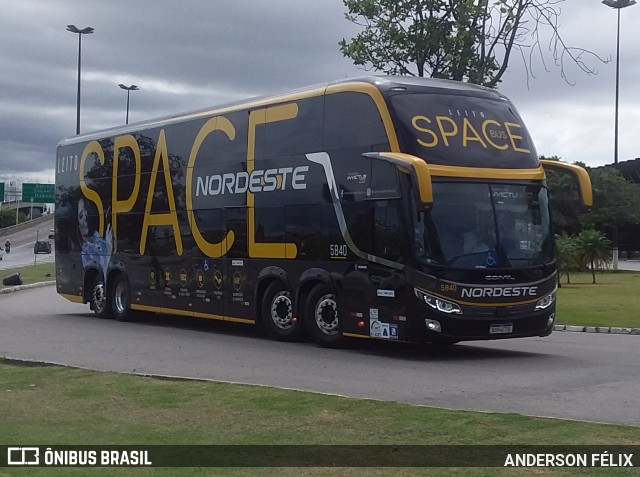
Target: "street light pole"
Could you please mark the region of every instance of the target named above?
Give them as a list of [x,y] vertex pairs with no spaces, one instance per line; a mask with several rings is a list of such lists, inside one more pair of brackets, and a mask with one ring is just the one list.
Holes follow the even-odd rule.
[[81,88],[80,84],[81,74],[81,39],[83,34],[90,34],[94,32],[94,28],[88,27],[81,29],[78,28],[74,25],[67,25],[66,30],[70,32],[78,34],[79,41],[78,46],[78,62],[77,95],[77,110],[76,131],[76,135],[80,134],[80,92]]
[[122,83],[118,86],[122,89],[127,91],[127,95],[126,114],[126,123],[124,124],[128,124],[129,112],[129,102],[130,92],[133,91],[139,90],[139,87],[136,85],[126,86]]
[[[603,0],[602,3],[617,10],[617,25],[616,48],[616,65],[615,88],[615,101],[614,124],[614,165],[618,165],[618,147],[619,125],[619,68],[620,46],[620,9],[636,4],[636,0]],[[618,270],[619,227],[615,223],[613,233],[613,269]]]

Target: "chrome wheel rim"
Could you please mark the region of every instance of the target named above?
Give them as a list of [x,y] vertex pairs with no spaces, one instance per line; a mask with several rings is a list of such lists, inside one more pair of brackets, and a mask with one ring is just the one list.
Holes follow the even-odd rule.
[[327,335],[334,335],[339,332],[338,325],[339,327],[338,318],[338,307],[335,299],[335,295],[331,294],[326,294],[318,300],[315,310],[315,321],[318,328],[321,332]]
[[294,325],[292,304],[289,292],[285,291],[279,291],[273,298],[270,309],[270,314],[272,322],[279,328],[285,330],[290,328]]
[[121,314],[125,312],[127,308],[128,298],[126,292],[126,287],[122,281],[117,284],[114,294],[114,307],[117,313]]

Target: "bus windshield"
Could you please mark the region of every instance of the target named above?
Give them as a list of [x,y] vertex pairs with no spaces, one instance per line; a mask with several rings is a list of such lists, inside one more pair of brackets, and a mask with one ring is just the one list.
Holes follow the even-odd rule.
[[421,263],[452,268],[524,268],[547,264],[553,261],[554,257],[551,233],[547,189],[541,185],[499,184],[449,182],[433,183],[434,203],[432,210],[424,212],[415,212],[416,220],[414,231],[415,247],[417,258]]

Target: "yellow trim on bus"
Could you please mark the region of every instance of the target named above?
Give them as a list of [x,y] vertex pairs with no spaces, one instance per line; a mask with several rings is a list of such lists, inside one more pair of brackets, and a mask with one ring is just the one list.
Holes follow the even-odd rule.
[[545,177],[544,171],[542,167],[534,169],[507,169],[485,168],[463,167],[456,166],[436,165],[428,163],[428,166],[431,176],[445,177],[466,178],[517,180],[535,180],[542,181]]
[[227,321],[248,324],[255,324],[255,320],[232,317],[226,317],[221,315],[206,313],[170,308],[150,306],[148,305],[132,304],[130,309],[141,311],[183,316],[216,320],[221,321]]
[[[241,110],[272,106],[282,103],[298,101],[335,93],[350,92],[367,94],[374,102],[380,114],[390,144],[391,152],[399,152],[400,148],[391,115],[381,92],[375,85],[360,81],[349,82],[329,85],[286,94],[259,99],[226,107],[212,109],[170,118],[168,122],[180,122],[203,117],[220,115]],[[151,123],[150,128],[154,127]]]
[[593,194],[591,181],[588,172],[583,168],[579,166],[558,161],[546,160],[540,160],[541,165],[545,168],[551,169],[555,169],[573,174],[578,184],[582,202],[585,207],[593,207]]
[[344,338],[345,337],[356,338],[370,339],[374,339],[371,336],[358,334],[350,333],[343,333]]
[[407,164],[405,169],[409,172],[414,171],[415,173],[415,177],[418,183],[418,187],[420,198],[423,204],[433,204],[433,192],[430,166],[422,159],[416,156],[404,153],[394,153],[380,153],[380,156],[390,158]]
[[392,152],[400,152],[399,144],[392,119],[389,110],[382,94],[379,89],[372,84],[360,81],[334,84],[292,93],[260,99],[217,109],[213,109],[171,118],[170,122],[179,122],[202,117],[213,116],[217,116],[228,113],[248,109],[252,109],[260,107],[268,107],[284,103],[293,102],[320,96],[346,92],[350,92],[367,94],[374,102],[380,114],[390,146]]
[[68,300],[75,303],[84,303],[82,295],[74,295],[62,293],[59,293],[59,295]]
[[357,92],[366,94],[370,96],[376,105],[381,116],[389,142],[391,148],[391,152],[400,152],[399,144],[392,119],[389,110],[382,94],[379,89],[372,84],[364,82],[351,82],[329,85],[326,90],[326,94],[330,94],[344,92]]

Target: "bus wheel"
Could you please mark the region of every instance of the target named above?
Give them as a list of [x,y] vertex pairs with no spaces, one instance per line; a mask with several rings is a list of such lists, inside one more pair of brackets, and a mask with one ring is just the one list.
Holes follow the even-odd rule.
[[90,305],[96,316],[100,318],[112,318],[112,313],[111,305],[107,297],[107,292],[103,277],[98,273],[94,278],[91,290]]
[[130,306],[130,293],[128,281],[125,276],[121,274],[117,274],[114,279],[114,282],[111,288],[111,309],[112,307],[114,317],[119,321],[130,321],[132,318],[132,312]]
[[335,294],[331,287],[326,284],[317,284],[311,291],[308,297],[305,309],[305,322],[309,333],[315,342],[324,347],[337,348],[343,347],[346,341],[341,332],[340,327],[340,314]]
[[290,293],[282,282],[275,280],[267,288],[263,297],[262,304],[262,322],[268,334],[278,340],[287,341],[297,340],[303,337],[305,332],[303,323],[294,316],[294,311]]

